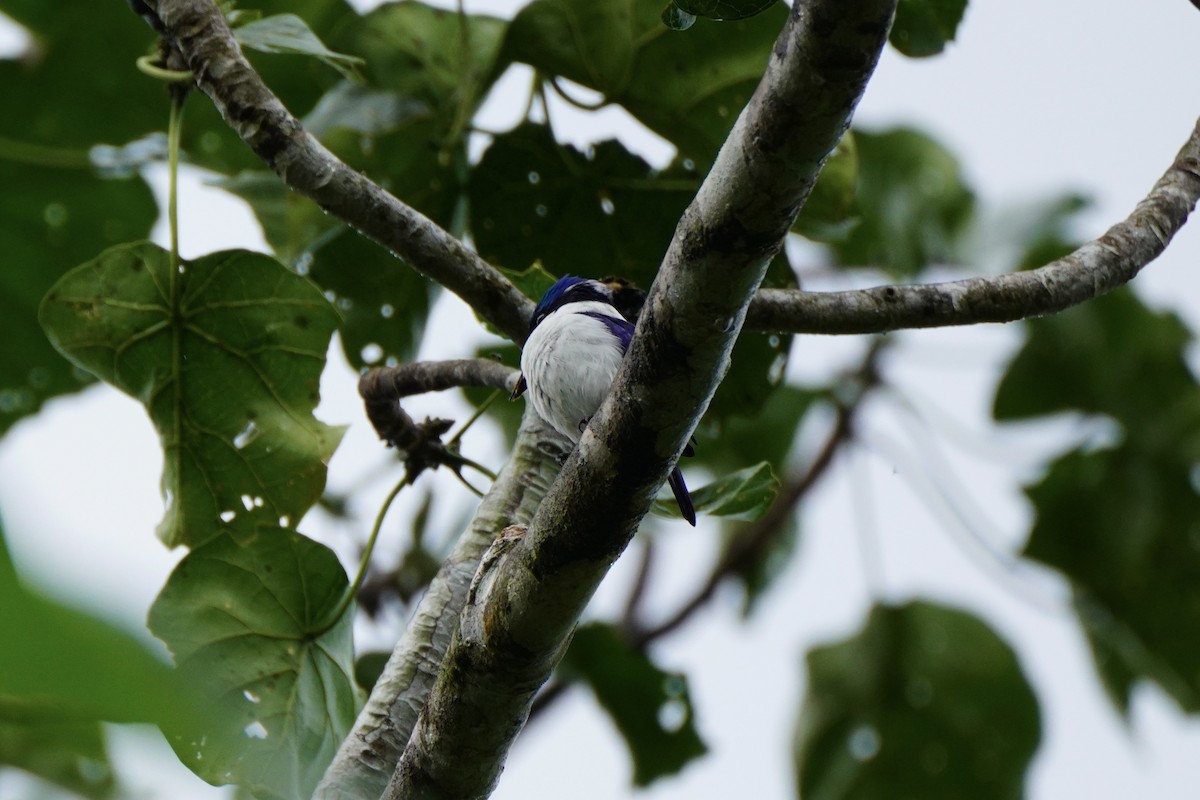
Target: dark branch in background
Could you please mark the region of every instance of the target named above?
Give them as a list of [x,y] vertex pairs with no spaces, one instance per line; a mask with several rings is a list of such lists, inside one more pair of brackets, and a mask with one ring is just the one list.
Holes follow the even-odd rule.
[[814,183],[820,167],[845,130],[886,40],[894,0],[798,0],[773,50],[763,78],[679,226],[641,314],[632,343],[611,392],[540,505],[524,537],[475,578],[479,588],[465,608],[442,669],[384,798],[477,798],[490,794],[514,739],[528,715],[533,696],[561,658],[578,617],[607,570],[624,549],[722,378],[750,299]]
[[1034,270],[988,278],[976,278],[937,284],[877,287],[858,291],[827,292],[767,289],[759,291],[748,311],[746,328],[779,332],[831,334],[876,333],[908,328],[921,328],[993,322],[1006,322],[1063,311],[1127,283],[1162,252],[1187,219],[1200,197],[1200,120],[1171,165],[1133,212],[1102,235],[1065,257]]
[[[290,188],[314,200],[323,209],[396,254],[415,269],[463,298],[477,313],[516,342],[522,342],[533,305],[512,283],[455,237],[353,169],[347,166],[304,130],[299,121],[273,95],[246,60],[214,0],[139,0],[141,14],[151,20],[157,19],[194,74],[198,88],[208,95],[231,128]],[[152,18],[144,12],[147,6],[155,13]]]

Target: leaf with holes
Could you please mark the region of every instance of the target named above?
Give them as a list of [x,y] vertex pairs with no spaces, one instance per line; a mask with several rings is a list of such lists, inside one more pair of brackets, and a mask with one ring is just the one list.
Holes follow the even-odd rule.
[[600,623],[591,623],[578,628],[559,667],[563,679],[585,682],[616,725],[629,749],[634,765],[634,784],[645,786],[660,778],[677,773],[691,761],[704,755],[708,750],[696,730],[693,710],[686,679],[683,675],[662,670],[645,655],[629,646],[613,626]]
[[331,550],[295,532],[242,524],[197,548],[180,562],[150,610],[149,628],[173,653],[181,676],[213,707],[219,720],[208,725],[167,731],[180,758],[201,777],[214,784],[237,783],[260,797],[285,798],[308,797],[351,726],[361,699],[354,678],[351,614],[329,621],[348,588],[347,576]]
[[980,620],[964,612],[924,602],[874,607],[864,629],[850,639],[815,649],[807,656],[808,690],[798,718],[795,751],[800,795],[807,798],[850,800],[890,797],[929,800],[1006,800],[1021,797],[1027,771],[1040,739],[1040,717],[1036,699],[1011,648]]
[[223,518],[297,521],[322,494],[328,461],[343,431],[323,424],[312,415],[319,399],[319,382],[330,338],[339,321],[336,313],[315,286],[264,254],[228,250],[185,263],[173,275],[168,252],[148,242],[115,247],[66,274],[47,294],[40,309],[40,322],[57,348],[73,362],[143,402],[159,434],[164,450],[163,491],[168,505],[158,533],[166,544],[194,547],[217,533]]

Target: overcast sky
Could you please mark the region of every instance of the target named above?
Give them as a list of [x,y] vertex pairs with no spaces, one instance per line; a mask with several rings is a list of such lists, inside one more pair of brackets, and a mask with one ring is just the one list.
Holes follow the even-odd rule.
[[[1030,521],[1015,479],[1031,477],[1039,456],[1063,445],[1070,432],[1050,425],[997,433],[986,423],[991,391],[1019,339],[1011,327],[908,333],[886,373],[922,411],[925,422],[914,422],[886,400],[870,406],[861,447],[842,461],[802,510],[802,552],[748,625],[739,621],[737,592],[721,592],[708,610],[654,652],[661,666],[687,672],[710,755],[641,795],[649,800],[739,796],[792,797],[790,741],[803,684],[802,656],[807,648],[852,634],[873,598],[931,597],[978,612],[1014,646],[1039,695],[1045,735],[1027,786],[1032,800],[1192,797],[1200,781],[1200,728],[1153,686],[1138,689],[1127,728],[1102,695],[1080,634],[1063,609],[1061,583],[1041,571],[1007,573],[982,551],[1018,549]],[[864,128],[908,124],[923,128],[959,154],[970,182],[989,208],[1080,190],[1095,201],[1078,232],[1090,238],[1128,213],[1168,165],[1200,114],[1200,13],[1186,0],[974,0],[954,45],[941,57],[913,62],[887,50],[855,120]],[[0,499],[12,549],[22,571],[133,629],[141,629],[146,610],[181,553],[167,553],[152,535],[161,513],[159,445],[140,405],[113,390],[99,387],[58,402],[0,439]],[[589,697],[577,692],[525,732],[494,797],[504,800],[561,796],[607,800],[629,796],[631,768],[622,744]],[[352,426],[330,469],[333,488],[364,487],[358,510],[368,517],[396,475],[361,414],[352,375],[343,364],[325,375],[321,418]],[[261,234],[242,206],[188,176],[181,197],[185,256],[236,246],[263,248]],[[1194,224],[1136,282],[1142,296],[1199,326],[1200,225]],[[668,575],[650,600],[650,610],[668,610],[706,568],[714,537],[679,525],[661,535]],[[670,147],[614,109],[593,120],[558,104],[552,110],[556,131],[578,144],[617,135],[654,164],[669,160]],[[228,796],[191,777],[160,744],[125,775],[148,796],[199,798]],[[831,366],[852,361],[862,342],[807,337],[796,341],[790,371],[796,377],[825,374]],[[438,305],[423,358],[459,357],[472,353],[477,339],[463,340],[464,307],[452,298]],[[490,128],[510,123],[524,79],[518,74],[504,81],[486,107]],[[923,485],[931,474],[959,504],[976,509],[966,533]],[[634,560],[623,559],[601,589],[592,613],[615,608]],[[449,527],[468,497],[442,483],[434,519]],[[463,402],[449,396],[419,398],[411,411],[463,417]],[[498,437],[481,431],[468,447],[479,461],[503,463]],[[313,517],[302,525],[350,556],[353,541]],[[120,753],[139,751],[151,737],[118,731]],[[469,10],[504,14],[512,2],[467,2]],[[404,501],[393,519],[395,537],[417,498]],[[362,629],[359,640],[380,646],[379,631]],[[0,797],[24,784],[0,777]],[[875,553],[873,572],[864,565],[863,546]]]

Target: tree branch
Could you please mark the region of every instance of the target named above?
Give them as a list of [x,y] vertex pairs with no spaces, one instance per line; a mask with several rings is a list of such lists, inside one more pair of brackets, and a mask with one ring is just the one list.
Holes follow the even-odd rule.
[[356,800],[379,797],[386,787],[429,692],[442,667],[443,658],[457,624],[481,558],[499,533],[513,521],[528,522],[558,472],[558,455],[565,454],[565,441],[547,427],[530,408],[526,410],[511,457],[477,510],[470,526],[456,542],[455,548],[428,587],[348,737],[344,740],[313,797],[325,800]]
[[1200,197],[1200,120],[1172,164],[1131,214],[1104,234],[1065,257],[1034,270],[988,278],[975,278],[937,284],[882,286],[864,290],[819,293],[796,290],[765,289],[758,292],[748,311],[746,325],[749,329],[787,333],[850,334],[994,322],[1006,322],[1058,312],[1084,302],[1129,282],[1163,251],[1188,218]]
[[194,74],[198,88],[210,97],[229,126],[290,188],[312,199],[322,208],[397,255],[416,270],[441,284],[465,300],[477,313],[516,342],[523,341],[533,303],[499,272],[455,237],[348,166],[311,136],[265,85],[247,61],[214,0],[140,0],[151,7],[171,43],[177,48]]
[[609,567],[624,549],[723,376],[749,300],[813,184],[820,167],[846,127],[886,38],[895,0],[798,0],[775,46],[765,74],[679,227],[643,310],[631,347],[612,391],[539,508],[526,535],[497,561],[466,608],[440,675],[385,796],[389,798],[477,798],[490,793],[511,744],[528,714],[532,698],[565,650],[578,616]]

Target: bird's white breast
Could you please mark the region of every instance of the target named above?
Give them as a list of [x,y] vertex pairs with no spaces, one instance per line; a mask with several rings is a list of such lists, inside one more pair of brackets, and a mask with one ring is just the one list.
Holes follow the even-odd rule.
[[598,302],[579,302],[566,305],[549,315],[533,332],[526,342],[522,353],[521,368],[529,388],[529,398],[536,412],[562,434],[574,442],[578,441],[585,423],[598,409],[607,394],[624,354],[621,343],[603,321],[588,316],[586,311],[621,318],[610,305]]

